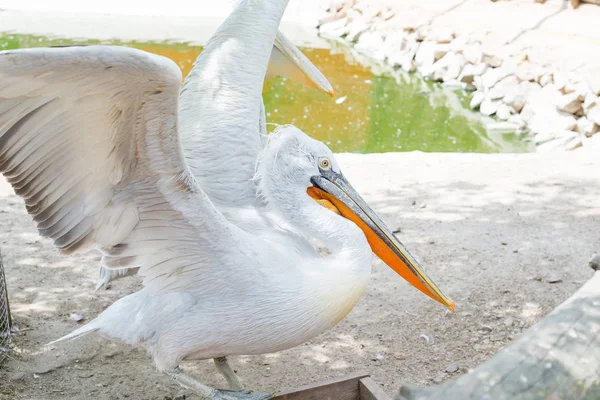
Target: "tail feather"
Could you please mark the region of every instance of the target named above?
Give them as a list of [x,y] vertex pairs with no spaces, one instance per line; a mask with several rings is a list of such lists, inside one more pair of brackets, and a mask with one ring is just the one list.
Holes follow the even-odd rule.
[[83,326],[60,338],[51,342],[47,343],[46,346],[51,345],[67,340],[72,340],[77,339],[90,333],[95,332],[100,329],[100,328],[96,322],[96,319]]

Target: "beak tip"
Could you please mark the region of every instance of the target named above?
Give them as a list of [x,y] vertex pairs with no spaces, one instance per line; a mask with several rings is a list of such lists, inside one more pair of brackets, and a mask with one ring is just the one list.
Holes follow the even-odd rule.
[[447,305],[446,305],[448,309],[452,312],[456,311],[455,310],[455,305],[454,301],[450,300],[449,300]]
[[332,99],[333,98],[335,97],[335,93],[334,93],[333,89],[332,89],[328,91],[328,93]]

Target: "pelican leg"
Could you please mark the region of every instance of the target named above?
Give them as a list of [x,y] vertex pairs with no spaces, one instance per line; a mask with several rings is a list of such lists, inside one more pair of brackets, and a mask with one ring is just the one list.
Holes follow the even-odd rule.
[[226,357],[219,357],[213,359],[216,367],[219,372],[224,376],[228,383],[230,389],[232,390],[239,391],[244,390],[240,382],[235,373],[229,365]]
[[252,393],[248,391],[236,391],[215,389],[205,385],[197,380],[182,373],[179,368],[175,368],[169,375],[182,386],[188,389],[195,391],[204,400],[267,400],[271,398],[272,394],[266,394]]

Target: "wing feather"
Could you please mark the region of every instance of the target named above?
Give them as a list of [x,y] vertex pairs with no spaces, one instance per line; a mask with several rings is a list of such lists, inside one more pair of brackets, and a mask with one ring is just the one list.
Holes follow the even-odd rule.
[[[102,252],[104,265],[111,268],[140,267],[146,283],[151,289],[180,289],[190,286],[189,276],[197,277],[199,271],[209,272],[220,265],[210,253],[229,246],[232,229],[195,181],[184,159],[177,129],[178,121],[177,111],[181,72],[173,61],[138,50],[111,46],[90,46],[86,47],[31,49],[0,52],[0,169],[18,195],[22,197],[42,236],[49,237],[64,254],[96,248]],[[219,240],[210,239],[218,233]]]

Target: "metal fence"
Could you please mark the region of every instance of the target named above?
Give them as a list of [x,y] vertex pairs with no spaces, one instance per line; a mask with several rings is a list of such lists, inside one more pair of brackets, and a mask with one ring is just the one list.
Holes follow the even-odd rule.
[[0,364],[7,357],[10,346],[11,338],[11,316],[8,298],[8,294],[2,258],[0,253]]

